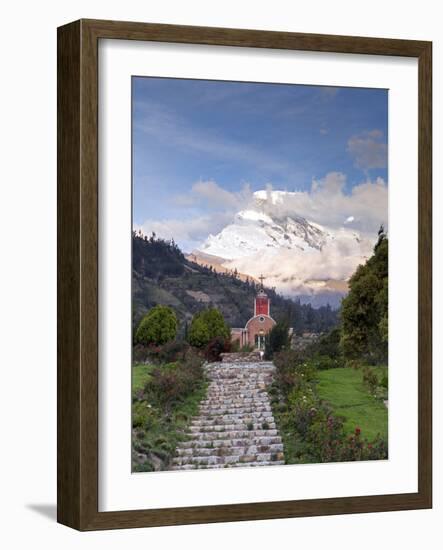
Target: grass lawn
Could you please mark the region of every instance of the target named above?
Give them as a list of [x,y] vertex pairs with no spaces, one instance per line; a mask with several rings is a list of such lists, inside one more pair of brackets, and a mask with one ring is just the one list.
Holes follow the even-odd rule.
[[[387,439],[388,431],[388,412],[383,402],[370,395],[368,390],[362,381],[362,370],[350,368],[336,368],[318,372],[318,382],[317,389],[320,398],[330,403],[336,416],[343,416],[345,420],[344,429],[352,434],[357,426],[361,427],[362,436],[372,441],[378,434]],[[385,367],[374,367],[379,378]]]
[[150,379],[150,374],[154,367],[154,365],[138,364],[134,364],[132,370],[132,390],[135,391],[143,389],[146,383]]

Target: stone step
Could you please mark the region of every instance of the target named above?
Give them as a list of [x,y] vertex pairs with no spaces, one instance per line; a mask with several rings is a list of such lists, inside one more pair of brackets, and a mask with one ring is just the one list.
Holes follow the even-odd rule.
[[175,457],[173,460],[173,465],[180,466],[191,464],[204,465],[208,466],[212,465],[221,464],[249,463],[254,462],[268,462],[279,461],[283,459],[283,452],[268,453],[260,453],[236,455],[216,456],[218,455],[198,456],[187,456]]
[[277,444],[267,445],[256,445],[234,446],[220,446],[215,448],[211,447],[205,448],[201,447],[177,448],[177,454],[179,457],[184,456],[216,456],[249,455],[263,453],[272,453],[283,452],[283,446],[282,442]]
[[201,407],[199,411],[201,415],[216,414],[246,414],[254,412],[271,412],[271,407],[268,403],[267,405],[260,405],[255,407],[249,406],[224,407]]
[[284,460],[276,460],[272,461],[253,462],[247,463],[240,463],[232,464],[232,467],[245,467],[266,466],[272,466],[283,465],[285,464]]
[[[243,438],[268,436],[269,437],[277,436],[278,434],[277,429],[268,429],[266,430],[236,430],[226,431],[222,434],[218,432],[189,432],[188,435],[191,439],[209,440],[226,439],[238,439]],[[219,437],[223,435],[223,438]]]
[[228,414],[224,415],[219,413],[211,415],[202,415],[193,419],[191,425],[213,425],[221,423],[226,424],[235,423],[233,424],[241,423],[245,423],[257,421],[257,419],[264,420],[268,419],[268,421],[273,422],[273,414],[269,411],[261,411],[259,412],[254,412],[242,414]]
[[267,390],[275,372],[275,366],[270,362],[250,363],[225,363],[206,364],[205,368],[210,382],[206,396],[199,405],[199,414],[192,419],[187,433],[189,440],[179,443],[173,462],[173,470],[187,470],[205,468],[226,468],[248,466],[267,466],[284,464],[284,448],[275,423]]
[[266,391],[259,388],[251,389],[245,389],[233,388],[231,389],[225,388],[220,391],[212,391],[208,390],[208,394],[207,401],[210,398],[217,398],[221,399],[232,398],[240,398],[269,397]]
[[266,392],[266,385],[265,381],[254,381],[253,383],[244,381],[239,381],[233,382],[220,380],[216,382],[212,381],[209,385],[208,390],[219,391],[253,391],[260,392],[258,391]]
[[244,463],[224,464],[204,465],[190,464],[177,466],[173,466],[173,470],[181,471],[182,470],[212,469],[232,468],[237,467],[245,467],[268,466],[280,466],[286,464],[283,460],[281,461],[269,461]]
[[196,439],[179,443],[179,448],[194,448],[198,447],[205,448],[230,447],[233,446],[237,447],[251,445],[266,445],[281,444],[282,440],[280,436],[263,436],[259,437],[226,439],[204,440]]
[[226,424],[215,424],[207,426],[197,426],[191,425],[188,430],[192,433],[206,433],[236,431],[234,430],[254,432],[262,429],[267,429],[271,430],[276,429],[276,424],[273,422],[265,421],[267,425],[266,428],[263,428],[263,422],[252,422],[249,424],[245,422],[232,423]]
[[223,398],[219,399],[217,398],[206,400],[201,403],[202,406],[210,406],[211,404],[216,406],[231,405],[238,406],[236,405],[242,404],[251,406],[268,404],[270,399],[266,396],[267,397],[245,398]]

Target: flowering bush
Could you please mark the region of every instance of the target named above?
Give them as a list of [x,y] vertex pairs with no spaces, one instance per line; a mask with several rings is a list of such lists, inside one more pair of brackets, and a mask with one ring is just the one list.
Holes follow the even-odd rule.
[[198,356],[192,353],[188,353],[184,362],[180,363],[172,363],[155,368],[152,372],[151,377],[144,389],[144,396],[147,401],[168,413],[174,404],[184,399],[201,381],[204,377],[202,362]]
[[175,340],[167,343],[162,346],[154,346],[150,347],[148,353],[149,357],[153,362],[160,363],[169,363],[186,360],[185,359],[190,349],[189,344],[183,341],[179,341]]
[[328,462],[339,461],[344,438],[342,421],[338,418],[333,416],[330,412],[323,407],[318,410],[310,431],[308,435],[308,439],[311,445],[312,452],[319,462]]
[[313,395],[309,395],[309,392],[300,390],[296,392],[298,396],[293,395],[288,402],[292,403],[291,409],[293,417],[293,423],[296,430],[302,437],[306,437],[313,424],[316,420],[318,415],[317,403]]
[[304,356],[299,351],[291,350],[287,350],[274,355],[274,363],[276,367],[276,382],[283,394],[287,395],[295,390],[301,390],[303,386],[313,379],[314,375],[314,370],[312,366],[309,362],[304,360]]
[[380,438],[376,439],[373,443],[369,443],[366,439],[362,439],[360,427],[356,427],[354,434],[345,439],[340,450],[339,460],[345,461],[364,460],[373,460],[386,459],[388,455],[386,442]]

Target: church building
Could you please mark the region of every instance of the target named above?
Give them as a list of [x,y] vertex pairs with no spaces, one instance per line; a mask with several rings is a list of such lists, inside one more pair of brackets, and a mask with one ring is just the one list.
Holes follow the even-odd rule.
[[276,323],[270,315],[270,300],[263,288],[263,277],[260,277],[262,284],[254,300],[254,315],[249,319],[244,328],[231,328],[231,335],[232,341],[238,340],[241,347],[248,345],[252,346],[257,350],[265,350],[265,339],[266,335],[273,327]]

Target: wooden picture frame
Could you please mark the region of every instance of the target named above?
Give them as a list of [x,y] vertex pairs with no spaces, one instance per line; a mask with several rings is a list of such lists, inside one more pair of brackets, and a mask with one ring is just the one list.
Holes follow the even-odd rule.
[[[80,20],[58,28],[58,522],[80,530],[90,530],[249,520],[430,508],[432,504],[432,374],[431,370],[432,294],[432,188],[432,106],[432,46],[431,42],[372,38],[322,35],[93,20]],[[419,75],[418,165],[419,272],[418,443],[418,493],[287,501],[109,512],[98,512],[98,182],[98,43],[100,39],[131,40],[311,51],[412,57],[418,59]]]

